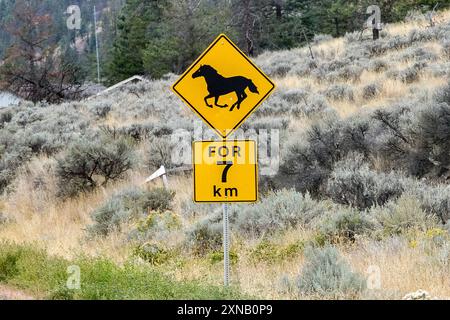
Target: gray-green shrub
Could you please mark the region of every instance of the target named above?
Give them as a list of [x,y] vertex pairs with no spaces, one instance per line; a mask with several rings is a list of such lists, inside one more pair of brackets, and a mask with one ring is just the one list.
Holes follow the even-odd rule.
[[312,195],[316,196],[323,193],[324,184],[333,169],[335,163],[343,158],[350,152],[355,151],[365,155],[369,154],[371,145],[369,140],[370,126],[369,120],[363,117],[344,121],[334,117],[327,117],[325,120],[311,126],[304,136],[299,137],[298,141],[289,147],[283,156],[284,160],[280,167],[280,171],[276,179],[285,185],[293,185],[298,190],[302,192],[309,191]]
[[123,224],[135,219],[145,217],[151,210],[161,211],[170,210],[174,196],[174,192],[161,188],[156,188],[148,191],[136,188],[130,188],[113,195],[108,199],[98,208],[94,210],[91,214],[94,223],[88,227],[88,231],[91,235],[104,236],[108,235],[111,231],[119,230]]
[[340,101],[344,100],[353,101],[354,99],[354,95],[353,90],[349,85],[343,84],[332,84],[325,92],[325,96],[331,99],[336,100],[340,100]]
[[[222,235],[223,231],[222,222],[222,210],[216,210],[216,211],[198,221],[187,230],[186,235],[186,245],[194,254],[203,255],[209,252],[220,250],[222,245]],[[230,217],[230,223],[232,224],[234,220],[234,215],[232,210]]]
[[388,63],[384,60],[379,58],[375,59],[371,59],[369,65],[369,70],[380,73],[381,72],[386,71],[389,67]]
[[356,207],[360,209],[365,209],[375,205],[382,205],[389,200],[399,197],[404,192],[404,187],[399,176],[393,173],[386,174],[384,173],[377,173],[369,169],[368,165],[364,164],[361,156],[357,156],[356,159],[349,158],[336,163],[335,167],[328,181],[326,192],[335,202]]
[[111,110],[111,103],[108,101],[103,101],[99,102],[93,102],[92,104],[89,108],[90,112],[94,114],[98,119],[103,119],[107,117]]
[[360,275],[352,271],[350,267],[341,257],[336,249],[330,245],[322,248],[307,248],[305,254],[306,262],[302,269],[298,279],[298,288],[300,293],[305,294],[312,294],[331,298],[335,298],[347,296],[357,297],[365,288],[365,279]]
[[363,87],[363,90],[362,95],[364,99],[369,100],[374,98],[379,94],[381,89],[379,85],[375,83],[371,83]]
[[295,227],[298,225],[306,226],[325,212],[326,207],[323,203],[313,200],[308,193],[304,195],[293,190],[280,190],[271,193],[256,204],[249,206],[242,206],[236,207],[232,210],[237,210],[235,223],[233,228],[242,234],[246,234],[252,236],[262,236],[271,234],[277,231]]
[[436,225],[438,221],[433,214],[428,214],[423,210],[420,202],[414,196],[405,194],[397,200],[389,202],[385,206],[373,208],[369,214],[377,220],[385,234],[390,235],[398,235],[412,229],[424,231]]
[[172,165],[172,151],[173,147],[170,141],[170,136],[166,135],[167,136],[157,137],[151,139],[148,149],[146,153],[146,164],[150,171],[153,171],[157,169],[162,165],[169,169]]
[[335,211],[331,211],[317,224],[319,233],[324,239],[330,242],[350,241],[354,241],[357,235],[361,235],[369,233],[376,227],[374,223],[365,212],[361,212],[352,208],[337,208]]
[[106,185],[109,181],[113,181],[122,178],[127,171],[132,168],[134,161],[134,152],[127,140],[123,139],[103,141],[105,140],[93,141],[81,140],[71,145],[66,153],[57,160],[56,174],[58,181],[58,194],[62,197],[69,197],[78,195],[79,193],[89,191],[100,185]]

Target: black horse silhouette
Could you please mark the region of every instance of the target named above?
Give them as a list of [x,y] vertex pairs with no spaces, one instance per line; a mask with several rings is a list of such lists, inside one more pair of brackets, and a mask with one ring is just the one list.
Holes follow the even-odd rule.
[[208,107],[213,108],[213,105],[208,104],[208,99],[215,98],[215,106],[223,108],[229,107],[227,104],[219,106],[218,101],[219,97],[235,91],[237,96],[237,100],[231,107],[229,111],[232,111],[236,106],[238,110],[242,102],[248,97],[244,90],[248,87],[251,92],[259,94],[257,87],[254,84],[251,79],[248,79],[242,76],[236,76],[228,78],[224,77],[217,72],[214,68],[209,65],[201,65],[199,69],[192,75],[193,78],[204,77],[207,84],[208,95],[203,99]]

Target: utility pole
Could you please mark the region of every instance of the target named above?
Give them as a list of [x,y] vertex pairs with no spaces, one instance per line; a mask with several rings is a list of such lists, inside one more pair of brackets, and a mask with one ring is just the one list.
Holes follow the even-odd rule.
[[97,70],[97,80],[100,85],[100,72],[99,55],[98,39],[97,34],[97,23],[96,12],[96,8],[94,4],[94,29],[96,48],[96,52]]

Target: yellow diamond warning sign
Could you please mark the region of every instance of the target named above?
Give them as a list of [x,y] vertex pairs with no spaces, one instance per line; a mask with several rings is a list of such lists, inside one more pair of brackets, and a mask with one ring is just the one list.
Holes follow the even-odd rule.
[[270,94],[274,90],[275,84],[245,56],[231,40],[222,34],[208,47],[205,51],[187,70],[172,87],[173,91],[186,102],[189,107],[223,138],[225,138],[241,125],[244,121]]
[[255,202],[257,199],[257,164],[256,145],[255,141],[247,140],[231,140],[227,141],[201,141],[193,143],[194,185],[194,202]]

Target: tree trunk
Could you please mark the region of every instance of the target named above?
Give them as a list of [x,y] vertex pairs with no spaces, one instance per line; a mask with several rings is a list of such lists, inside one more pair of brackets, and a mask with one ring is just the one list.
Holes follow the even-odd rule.
[[334,18],[335,29],[335,33],[336,37],[339,37],[339,22],[337,17]]
[[379,29],[375,28],[373,28],[373,40],[375,40],[379,39]]
[[253,55],[254,51],[253,40],[253,28],[251,18],[251,10],[250,6],[251,4],[251,0],[245,0],[244,9],[244,36],[246,43],[247,50],[247,54],[252,55]]
[[275,8],[276,12],[276,17],[279,21],[282,17],[282,0],[275,0],[274,3]]

